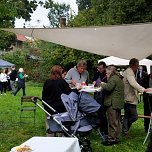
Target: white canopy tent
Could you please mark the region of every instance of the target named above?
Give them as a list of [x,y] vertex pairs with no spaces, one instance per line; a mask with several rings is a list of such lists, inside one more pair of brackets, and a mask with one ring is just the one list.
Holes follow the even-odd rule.
[[102,61],[106,63],[106,65],[115,65],[119,66],[124,65],[129,65],[129,60],[125,59],[117,58],[119,57],[109,56],[111,57],[107,57],[100,60],[98,60],[98,63]]
[[[111,65],[122,66],[129,65],[129,60],[116,57],[112,56],[110,56],[105,58],[104,58],[100,60],[98,60],[98,63],[102,61],[103,61],[107,64],[105,65]],[[143,59],[139,61],[139,65],[142,65],[147,67],[147,71],[149,75],[150,72],[150,68],[152,65],[152,60],[147,59]]]
[[135,24],[129,25],[109,26],[95,27],[73,28],[63,28],[51,29],[45,28],[41,29],[35,28],[30,29],[26,28],[15,29],[0,29],[2,30],[9,31],[18,34],[22,34],[26,36],[32,37],[51,42],[80,50],[81,50],[93,53],[100,55],[111,56],[115,56],[126,59],[130,59],[134,57],[138,58],[139,60],[145,58],[150,55],[152,54],[152,23],[148,23],[146,24]]

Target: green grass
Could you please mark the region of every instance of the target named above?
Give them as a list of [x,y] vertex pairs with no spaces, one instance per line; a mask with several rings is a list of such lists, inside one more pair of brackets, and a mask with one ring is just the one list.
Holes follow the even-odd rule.
[[[24,142],[30,138],[34,136],[46,136],[45,129],[45,113],[37,107],[36,116],[36,125],[35,127],[31,121],[29,124],[24,124],[20,125],[20,101],[22,94],[22,90],[20,90],[20,92],[15,97],[11,95],[11,92],[7,92],[7,94],[5,97],[4,95],[0,96],[0,152],[9,152],[12,147],[19,145]],[[98,134],[95,130],[90,134],[90,137],[93,149],[93,152],[144,152],[146,148],[147,144],[143,145],[144,137],[145,139],[146,134],[144,131],[143,123],[143,119],[138,119],[132,126],[130,132],[130,134],[132,138],[128,139],[121,137],[121,144],[117,145],[109,146],[109,147],[101,145],[101,140]],[[42,97],[41,96],[42,87],[39,85],[34,85],[30,83],[26,86],[26,91],[27,95],[30,95]],[[139,114],[143,114],[143,105],[141,101],[138,105],[138,112]]]

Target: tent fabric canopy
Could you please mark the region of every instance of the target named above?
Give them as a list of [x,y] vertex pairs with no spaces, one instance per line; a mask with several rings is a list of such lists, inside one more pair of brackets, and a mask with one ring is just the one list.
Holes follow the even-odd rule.
[[109,56],[111,57],[107,57],[100,60],[98,60],[98,63],[102,61],[106,63],[106,65],[118,65],[116,66],[125,65],[129,65],[129,60],[125,59],[117,58],[119,57]]
[[[100,60],[98,60],[98,63],[102,61],[106,63],[106,65],[111,65],[122,66],[129,65],[129,62],[130,60],[120,58],[112,56],[110,56],[105,58],[104,58]],[[149,75],[150,72],[150,68],[152,65],[152,60],[147,59],[143,59],[139,61],[139,65],[142,65],[147,67],[147,71]]]
[[13,66],[15,65],[11,63],[4,60],[0,59],[0,68],[9,68]]
[[2,30],[9,31],[18,34],[22,34],[26,36],[32,37],[47,41],[66,46],[72,48],[80,50],[89,52],[100,55],[111,56],[115,56],[126,59],[130,59],[134,57],[138,58],[140,60],[152,54],[152,23],[149,23],[145,24],[139,24],[119,25],[94,27],[72,28],[45,28],[41,29],[35,28],[23,28],[15,29],[17,28],[11,29],[0,29]]

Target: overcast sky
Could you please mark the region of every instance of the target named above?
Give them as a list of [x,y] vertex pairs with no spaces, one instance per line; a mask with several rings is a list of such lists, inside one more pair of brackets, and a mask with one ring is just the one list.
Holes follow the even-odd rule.
[[[45,26],[49,26],[49,21],[47,17],[48,12],[49,11],[44,8],[40,6],[38,6],[36,10],[32,15],[31,19],[33,19],[29,22],[26,22],[26,27],[43,27],[43,25]],[[76,0],[53,0],[56,2],[70,4],[71,7],[74,12],[77,13],[78,7],[77,9]],[[25,21],[22,19],[17,19],[15,23],[15,27],[18,28],[23,28],[23,25]],[[39,23],[38,21],[39,19]]]

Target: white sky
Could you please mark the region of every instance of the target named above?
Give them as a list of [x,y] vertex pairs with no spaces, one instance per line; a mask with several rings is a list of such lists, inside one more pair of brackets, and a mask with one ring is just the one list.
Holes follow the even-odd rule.
[[[32,15],[31,20],[30,22],[26,22],[26,27],[43,27],[43,25],[46,26],[46,27],[50,25],[49,23],[49,19],[47,18],[48,10],[47,10],[44,8],[40,6],[38,6],[36,10]],[[63,3],[70,4],[71,7],[74,12],[77,13],[78,9],[76,4],[76,0],[54,0],[54,2]],[[15,27],[18,28],[23,28],[23,23],[24,25],[25,20],[21,19],[16,19],[15,23]],[[40,20],[39,21],[39,22],[36,21]]]

